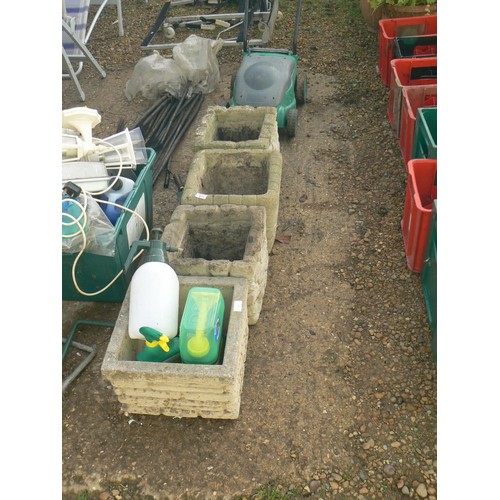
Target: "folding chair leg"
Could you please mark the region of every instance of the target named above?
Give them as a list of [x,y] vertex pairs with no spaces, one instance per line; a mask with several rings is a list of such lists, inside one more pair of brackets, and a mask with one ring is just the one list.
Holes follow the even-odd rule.
[[75,72],[71,63],[63,47],[62,52],[62,56],[69,74],[79,93],[82,102],[85,101],[85,95],[82,89]]
[[105,6],[109,4],[110,5],[116,5],[117,9],[117,13],[118,19],[117,19],[119,30],[119,35],[120,37],[124,36],[124,32],[122,11],[121,0],[90,0],[90,5],[100,5],[98,10],[93,19],[93,21],[86,37],[86,41],[88,40],[96,22]]
[[77,38],[72,35],[70,28],[64,20],[62,20],[63,27],[68,34],[72,39],[78,47],[85,55],[93,65],[98,72],[100,73],[103,78],[106,77],[106,73],[102,67],[99,64],[87,47]]
[[117,9],[119,28],[119,36],[124,36],[124,31],[123,22],[122,11],[121,0],[118,0],[117,3]]

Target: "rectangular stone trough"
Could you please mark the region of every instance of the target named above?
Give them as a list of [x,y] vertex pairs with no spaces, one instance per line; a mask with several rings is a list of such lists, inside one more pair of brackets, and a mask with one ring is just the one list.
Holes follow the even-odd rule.
[[179,252],[169,253],[170,264],[179,276],[192,276],[241,277],[248,280],[248,289],[247,304],[249,325],[254,325],[258,320],[262,306],[267,280],[268,257],[266,231],[266,209],[261,206],[231,205],[179,205],[173,212],[169,223],[165,228],[162,239],[169,245],[181,249]]
[[126,294],[101,367],[102,374],[111,384],[123,411],[134,414],[163,415],[177,417],[198,417],[218,419],[236,419],[239,415],[248,337],[247,301],[247,280],[242,278],[188,277],[180,276],[179,317],[180,321],[189,290],[195,286],[219,288],[224,298],[225,310],[222,332],[225,338],[225,345],[221,364],[213,365],[199,365],[168,362],[143,362],[135,361],[137,353],[144,348],[144,341],[130,338],[128,334],[128,317],[130,298],[130,288]]
[[206,149],[263,149],[280,150],[277,122],[276,107],[263,107],[239,106],[227,108],[220,106],[213,106],[208,108],[196,132],[193,147],[194,151]]
[[275,240],[278,216],[280,191],[282,171],[282,156],[280,152],[268,150],[213,150],[201,150],[195,154],[187,176],[181,201],[181,205],[223,205],[228,204],[258,206],[264,206],[266,210],[266,232],[268,253],[270,252]]

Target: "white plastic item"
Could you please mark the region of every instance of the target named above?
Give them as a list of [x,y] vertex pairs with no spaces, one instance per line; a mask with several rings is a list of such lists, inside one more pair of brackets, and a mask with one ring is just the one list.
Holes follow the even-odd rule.
[[[134,181],[125,177],[121,177],[117,179],[114,177],[110,179],[110,189],[101,196],[103,200],[118,204],[123,206],[125,203],[127,198],[132,191],[135,185]],[[113,205],[103,204],[102,209],[113,225],[115,225],[122,211],[122,209]]]
[[88,144],[83,142],[80,136],[64,133],[62,135],[62,161],[76,161],[82,158],[92,149],[92,145],[89,146]]
[[124,197],[128,195],[132,190],[135,184],[133,180],[125,177],[121,177],[117,179],[113,176],[110,180],[110,186],[112,186],[108,192],[103,195],[107,201],[116,203],[119,199]]
[[167,264],[162,262],[146,262],[135,271],[130,284],[129,329],[129,336],[133,339],[145,339],[139,331],[141,327],[145,326],[153,328],[166,335],[171,339],[177,335],[178,329],[179,283],[178,277],[174,270]]
[[138,164],[143,164],[147,163],[147,158],[145,142],[140,128],[136,128],[131,131],[128,128],[120,132],[104,139],[95,140],[98,145],[100,153],[105,163],[108,168],[115,166],[126,165],[130,165],[134,167]]
[[76,130],[80,133],[84,142],[91,143],[92,141],[92,129],[101,122],[101,117],[97,111],[97,110],[85,107],[78,107],[67,109],[62,111],[62,127]]
[[102,162],[95,162],[76,161],[72,162],[62,162],[62,179],[63,183],[70,181],[76,184],[89,193],[105,190],[108,186],[109,176],[105,164]]

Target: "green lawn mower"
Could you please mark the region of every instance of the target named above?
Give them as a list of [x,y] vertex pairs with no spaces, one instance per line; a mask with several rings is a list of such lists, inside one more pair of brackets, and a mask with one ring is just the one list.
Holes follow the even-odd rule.
[[248,43],[248,26],[251,13],[248,8],[248,0],[245,0],[244,34],[243,47],[243,59],[241,65],[236,74],[232,76],[230,106],[242,106],[246,105],[255,107],[268,106],[277,107],[277,117],[278,129],[283,129],[289,137],[294,137],[298,124],[298,113],[297,106],[304,104],[307,98],[307,78],[298,71],[298,58],[297,51],[298,31],[301,13],[302,0],[297,0],[297,8],[292,50],[255,47],[249,48]]

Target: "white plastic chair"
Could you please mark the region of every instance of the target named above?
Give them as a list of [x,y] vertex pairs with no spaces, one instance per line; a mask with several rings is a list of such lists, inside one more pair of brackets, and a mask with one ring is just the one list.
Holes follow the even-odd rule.
[[[62,0],[62,38],[63,78],[71,78],[79,93],[81,100],[85,101],[85,95],[78,80],[78,76],[82,70],[84,61],[88,60],[101,75],[104,79],[106,73],[96,60],[86,45],[90,37],[96,23],[104,7],[109,4],[114,4],[117,6],[119,34],[122,37],[124,33],[121,5],[121,0]],[[100,5],[92,20],[91,27],[87,28],[89,8],[91,4],[96,4]]]

